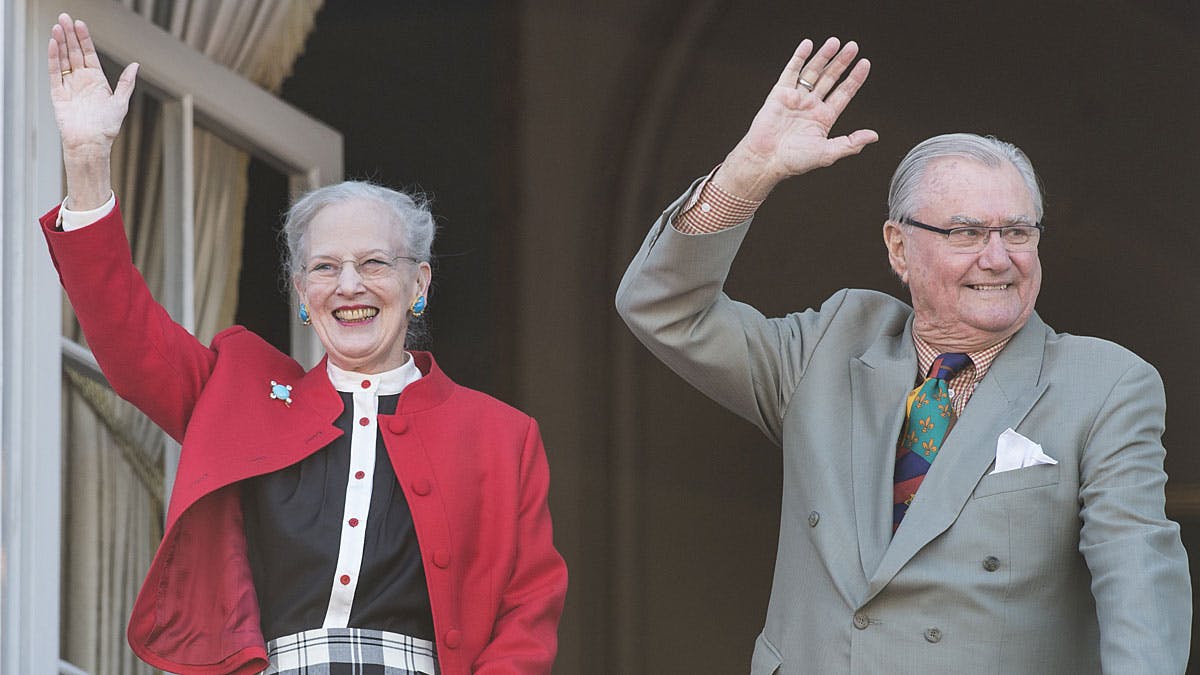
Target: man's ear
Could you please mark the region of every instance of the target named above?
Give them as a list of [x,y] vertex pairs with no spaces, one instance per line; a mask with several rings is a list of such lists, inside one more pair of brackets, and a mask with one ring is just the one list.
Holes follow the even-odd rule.
[[907,252],[905,246],[904,234],[899,223],[888,219],[883,226],[883,239],[888,252],[888,259],[893,271],[906,286],[908,283],[908,262],[906,256]]

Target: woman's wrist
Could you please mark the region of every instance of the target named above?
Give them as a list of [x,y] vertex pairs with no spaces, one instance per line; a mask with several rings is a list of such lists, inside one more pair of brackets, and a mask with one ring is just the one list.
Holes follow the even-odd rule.
[[64,150],[64,164],[69,208],[73,210],[89,210],[103,205],[112,194],[110,155],[107,148],[83,149]]

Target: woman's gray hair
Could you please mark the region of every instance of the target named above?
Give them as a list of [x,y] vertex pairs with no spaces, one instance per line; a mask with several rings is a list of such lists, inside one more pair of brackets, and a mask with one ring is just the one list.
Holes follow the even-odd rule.
[[1018,171],[1025,183],[1035,206],[1037,222],[1041,222],[1043,215],[1043,201],[1039,180],[1030,161],[1024,152],[1014,145],[991,136],[983,136],[967,133],[955,133],[936,136],[923,141],[910,150],[896,169],[891,182],[888,198],[888,218],[897,223],[910,216],[920,208],[920,192],[925,173],[931,162],[948,157],[960,157],[976,161],[993,168],[1001,166],[1003,162],[1008,162]]
[[402,192],[365,181],[347,181],[315,189],[303,195],[294,202],[288,211],[282,233],[285,246],[284,269],[290,277],[298,277],[303,271],[304,261],[302,257],[309,226],[317,214],[327,206],[354,200],[366,200],[378,203],[387,208],[394,218],[393,224],[401,229],[405,250],[396,253],[427,262],[431,262],[431,250],[436,228],[428,199],[423,194]]
[[[432,248],[436,227],[428,198],[421,193],[399,191],[366,181],[346,181],[315,189],[299,197],[288,210],[281,233],[283,248],[283,270],[289,295],[294,297],[294,281],[302,275],[305,262],[303,258],[309,226],[318,213],[328,206],[354,200],[368,200],[382,205],[392,216],[392,224],[400,229],[404,250],[395,252],[428,263],[432,263]],[[411,316],[405,342],[410,349],[427,347],[429,332],[424,317]]]

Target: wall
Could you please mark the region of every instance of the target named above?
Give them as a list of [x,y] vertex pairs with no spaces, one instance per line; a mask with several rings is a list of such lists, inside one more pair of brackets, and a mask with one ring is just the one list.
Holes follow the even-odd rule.
[[873,63],[871,78],[839,126],[875,128],[882,139],[859,156],[780,187],[763,208],[733,272],[728,291],[771,315],[809,307],[845,285],[903,293],[888,271],[880,237],[888,178],[904,152],[924,137],[950,131],[993,133],[1026,149],[1046,184],[1045,280],[1038,311],[1057,330],[1116,339],[1160,367],[1168,389],[1171,511],[1185,522],[1185,540],[1199,546],[1200,463],[1187,440],[1200,436],[1200,363],[1187,354],[1199,337],[1200,285],[1188,278],[1200,241],[1196,228],[1198,160],[1198,8],[1184,0],[949,3],[667,2],[565,3],[531,0],[519,3],[385,3],[329,4],[284,96],[346,134],[347,176],[371,175],[393,184],[417,183],[435,194],[443,221],[433,326],[435,353],[451,376],[499,395],[538,417],[550,455],[557,543],[569,562],[571,581],[557,673],[743,673],[765,612],[779,519],[779,454],[755,429],[693,392],[633,341],[611,308],[617,281],[654,217],[694,178],[709,171],[738,139],[800,37],[835,35],[858,40]]
[[693,178],[709,171],[736,142],[801,36],[856,38],[874,64],[870,80],[843,119],[840,129],[874,128],[882,139],[859,156],[780,187],[765,206],[735,266],[727,291],[772,315],[813,306],[842,286],[870,287],[904,296],[888,271],[880,236],[889,175],[906,150],[923,138],[948,131],[986,132],[1020,144],[1033,159],[1046,185],[1045,281],[1038,311],[1057,330],[1115,339],[1162,369],[1171,405],[1167,440],[1175,517],[1195,518],[1184,506],[1200,471],[1187,440],[1199,434],[1200,364],[1181,355],[1198,339],[1200,288],[1187,273],[1200,244],[1195,226],[1197,165],[1196,8],[1180,3],[1024,1],[1005,3],[800,3],[794,2],[524,3],[521,23],[518,248],[517,401],[541,419],[554,470],[556,525],[573,574],[560,673],[743,673],[765,612],[778,525],[780,456],[756,430],[693,392],[634,343],[612,311],[612,291],[652,220]]

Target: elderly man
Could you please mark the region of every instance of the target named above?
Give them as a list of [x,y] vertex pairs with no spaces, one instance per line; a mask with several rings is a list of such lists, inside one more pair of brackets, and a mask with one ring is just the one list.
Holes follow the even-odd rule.
[[754,423],[784,450],[783,512],[773,589],[764,629],[754,648],[750,673],[1183,673],[1188,658],[1191,608],[1188,566],[1177,528],[1164,514],[1164,392],[1155,368],[1114,343],[1053,332],[1034,311],[1042,277],[1038,251],[1043,210],[1037,180],[1027,157],[1012,144],[969,134],[938,136],[919,144],[904,158],[893,179],[883,236],[892,268],[911,293],[911,306],[880,292],[841,290],[815,309],[771,319],[723,294],[722,285],[758,204],[778,182],[855,154],[878,137],[869,129],[834,138],[828,132],[867,77],[869,62],[856,59],[858,47],[831,39],[816,51],[808,39],[801,43],[748,130],[720,167],[671,206],[653,227],[618,290],[618,309],[639,339],[674,371],[718,402]]

